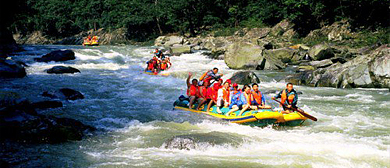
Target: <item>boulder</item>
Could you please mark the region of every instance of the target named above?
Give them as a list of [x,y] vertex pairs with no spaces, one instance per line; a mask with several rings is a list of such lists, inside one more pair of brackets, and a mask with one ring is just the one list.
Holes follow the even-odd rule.
[[183,46],[178,46],[170,47],[169,50],[172,55],[174,55],[178,56],[185,53],[191,53],[191,46],[187,45],[181,45]]
[[335,56],[334,49],[330,46],[327,44],[318,44],[310,48],[308,52],[310,57],[314,59],[315,60],[322,60],[331,58]]
[[286,64],[279,59],[275,57],[273,57],[266,55],[267,56],[262,56],[256,69],[259,70],[278,70],[286,68]]
[[[292,61],[294,57],[294,56],[298,54],[297,50],[292,49],[288,48],[281,48],[277,49],[269,50],[264,50],[263,52],[263,56],[277,59],[281,60],[284,63],[288,63]],[[296,61],[295,59],[294,61]]]
[[295,25],[286,19],[284,19],[273,27],[272,28],[270,32],[271,35],[276,36],[280,36],[284,34],[284,33],[290,29],[292,29],[294,26]]
[[232,37],[206,37],[202,42],[201,46],[205,49],[210,50],[213,52],[224,52],[227,50],[228,46],[232,44],[232,41],[234,41],[234,38]]
[[22,78],[26,76],[26,71],[24,67],[19,63],[16,62],[12,60],[8,60],[0,59],[0,78]]
[[184,37],[180,36],[159,36],[155,41],[155,46],[161,46],[170,47],[176,44],[178,44],[182,45],[184,41]]
[[74,73],[78,73],[76,72],[80,73],[81,72],[77,69],[69,66],[68,67],[62,66],[55,66],[51,68],[46,70],[45,71],[50,74],[54,73],[55,74],[71,73],[73,74]]
[[253,28],[246,32],[246,35],[245,33],[244,38],[249,39],[259,39],[264,38],[270,33],[271,29],[272,28]]
[[231,78],[230,78],[233,84],[234,83],[241,84],[241,85],[253,83],[260,83],[260,81],[256,74],[254,72],[250,71],[238,71],[240,72],[235,72]]
[[324,59],[326,60],[317,61],[313,61],[309,62],[309,65],[314,67],[317,68],[324,68],[332,65],[333,63],[334,62],[330,59]]
[[75,53],[71,50],[55,50],[57,51],[53,51],[45,55],[40,58],[36,58],[34,59],[38,62],[48,62],[53,61],[57,62],[61,61],[74,60],[75,58]]
[[67,88],[63,88],[55,91],[46,91],[42,93],[42,96],[49,97],[55,99],[67,100],[71,100],[84,99],[84,98],[83,94],[78,91],[76,91],[72,89]]
[[226,51],[225,54],[224,60],[228,67],[232,69],[256,69],[259,63],[259,60],[263,59],[262,58],[262,48],[259,46],[251,43],[240,41],[241,42],[236,42],[229,46]]
[[41,102],[36,102],[32,103],[32,106],[34,106],[34,108],[39,109],[43,109],[54,108],[63,107],[63,106],[62,102],[58,101],[39,101]]
[[370,61],[368,65],[369,67],[368,71],[369,70],[371,77],[375,82],[377,86],[384,87],[389,87],[390,89],[390,45],[383,45],[374,51],[370,56],[370,57],[374,59]]
[[283,37],[289,40],[293,39],[293,38],[298,36],[298,34],[295,30],[291,29],[290,29],[286,31],[282,34],[282,38]]

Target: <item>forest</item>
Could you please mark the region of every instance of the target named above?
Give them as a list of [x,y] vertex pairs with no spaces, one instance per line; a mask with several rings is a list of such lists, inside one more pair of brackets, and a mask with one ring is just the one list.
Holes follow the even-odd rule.
[[64,37],[73,35],[83,31],[102,28],[110,30],[126,27],[128,38],[141,41],[150,39],[162,34],[177,33],[193,36],[205,34],[211,31],[222,30],[226,33],[245,27],[258,27],[271,26],[284,19],[288,19],[295,24],[295,29],[301,37],[307,35],[310,31],[340,20],[347,20],[351,25],[351,29],[355,31],[366,30],[374,31],[380,29],[389,32],[390,16],[389,0],[92,0],[15,0],[3,7],[13,10],[2,15],[3,25],[7,25],[8,29],[14,33],[28,34],[33,31],[41,31],[46,35],[54,37]]

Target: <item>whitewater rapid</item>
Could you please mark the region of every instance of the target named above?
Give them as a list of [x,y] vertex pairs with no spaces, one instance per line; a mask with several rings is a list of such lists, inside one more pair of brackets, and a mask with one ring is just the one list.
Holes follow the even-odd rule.
[[[319,167],[390,167],[390,92],[385,89],[351,89],[317,88],[301,86],[295,86],[295,90],[303,92],[299,97],[299,107],[318,118],[319,122],[307,121],[301,126],[292,128],[288,127],[276,128],[269,127],[263,128],[253,127],[229,123],[199,114],[173,109],[172,103],[186,90],[185,80],[189,72],[193,72],[196,77],[200,77],[202,73],[214,67],[218,67],[225,80],[237,71],[228,68],[223,60],[212,60],[203,55],[201,51],[190,54],[184,54],[179,57],[171,57],[172,68],[167,71],[169,77],[153,76],[142,73],[147,61],[151,58],[154,47],[124,46],[102,46],[94,47],[62,46],[24,46],[25,50],[12,58],[28,63],[27,77],[21,79],[7,80],[0,84],[1,89],[14,91],[31,100],[47,100],[39,94],[44,91],[67,87],[80,91],[85,95],[85,99],[65,102],[62,108],[39,111],[39,113],[72,118],[96,127],[98,131],[82,140],[60,144],[26,145],[18,146],[14,149],[0,153],[2,157],[16,167]],[[174,136],[191,134],[195,134],[214,133],[232,140],[218,144],[204,143],[198,144],[197,148],[189,150],[167,149],[163,146],[164,142]],[[285,87],[285,81],[277,81],[285,72],[267,71],[256,71],[261,81],[260,89],[266,92],[267,103],[276,106],[270,99],[277,91]],[[56,49],[71,49],[75,52],[76,60],[64,62],[37,63],[32,59]],[[79,69],[82,73],[57,75],[47,74],[44,70],[57,65],[70,66]]]

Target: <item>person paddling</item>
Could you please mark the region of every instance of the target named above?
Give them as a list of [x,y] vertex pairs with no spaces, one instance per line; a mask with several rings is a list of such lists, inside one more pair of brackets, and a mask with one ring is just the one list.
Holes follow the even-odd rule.
[[218,74],[218,68],[214,67],[216,68],[213,68],[213,69],[206,72],[199,78],[200,82],[200,86],[201,85],[205,82],[203,81],[209,81],[209,83],[211,83],[210,81],[212,80],[219,81],[219,79],[224,75],[222,74]]
[[192,79],[191,84],[190,81],[191,76],[192,78],[192,74],[190,71],[186,82],[187,84],[187,94],[189,97],[189,109],[192,109],[192,106],[197,97],[199,97],[198,92],[198,80],[196,79]]
[[280,98],[281,98],[281,103],[283,108],[285,112],[283,113],[290,113],[294,111],[289,111],[293,108],[297,108],[298,96],[297,92],[293,89],[293,85],[292,83],[288,83],[286,86],[286,89],[285,89],[281,91],[274,97],[272,97],[272,101],[273,100]]

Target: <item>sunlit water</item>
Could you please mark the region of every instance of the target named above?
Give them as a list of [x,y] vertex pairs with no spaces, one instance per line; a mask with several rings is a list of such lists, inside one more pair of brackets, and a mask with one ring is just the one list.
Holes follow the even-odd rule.
[[[33,101],[47,100],[39,95],[44,91],[68,87],[82,92],[86,98],[74,101],[63,101],[65,107],[38,112],[55,116],[73,118],[98,128],[98,131],[82,140],[59,144],[19,145],[2,149],[1,158],[17,167],[186,167],[386,167],[390,167],[390,92],[386,89],[343,89],[296,86],[296,90],[304,92],[299,97],[299,106],[320,120],[318,122],[306,121],[302,126],[291,128],[252,127],[229,123],[198,114],[173,109],[172,105],[178,96],[185,93],[185,79],[189,71],[193,72],[197,78],[205,71],[214,67],[218,67],[226,79],[235,72],[227,67],[223,60],[210,60],[199,52],[170,58],[174,66],[168,71],[170,77],[150,76],[143,73],[146,61],[151,58],[153,47],[119,46],[80,47],[72,46],[25,46],[26,51],[18,53],[13,59],[26,61],[29,66],[27,78],[7,80],[0,83],[0,89],[14,91]],[[177,135],[208,133],[215,133],[238,141],[238,143],[227,142],[215,145],[207,143],[199,144],[197,148],[189,150],[167,149],[163,147],[165,141]],[[275,82],[286,73],[271,71],[258,71],[257,73],[261,80],[260,89],[267,94],[267,103],[278,106],[269,99],[276,91],[284,88],[285,82]],[[71,49],[76,52],[76,60],[59,63],[38,63],[31,60],[53,50],[66,48]],[[43,71],[56,65],[66,65],[79,69],[82,73],[58,75],[47,74]]]

